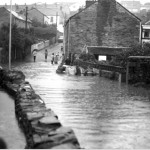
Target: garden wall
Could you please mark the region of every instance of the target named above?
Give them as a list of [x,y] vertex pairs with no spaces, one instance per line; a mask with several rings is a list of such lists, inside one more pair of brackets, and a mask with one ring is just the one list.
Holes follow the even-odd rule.
[[91,68],[99,69],[99,76],[108,78],[114,80],[120,81],[121,82],[125,82],[126,80],[126,72],[125,68],[120,67],[118,66],[104,65],[96,63],[81,61],[83,60],[76,60],[75,62],[74,60],[74,65],[79,66],[85,69],[89,66]]

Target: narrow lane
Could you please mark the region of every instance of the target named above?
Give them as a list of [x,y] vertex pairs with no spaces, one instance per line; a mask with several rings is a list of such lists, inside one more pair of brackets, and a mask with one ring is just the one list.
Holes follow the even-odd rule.
[[[74,130],[81,145],[81,147],[88,149],[117,149],[115,148],[124,149],[150,149],[150,142],[149,144],[150,137],[150,109],[149,92],[141,88],[135,88],[131,86],[127,86],[124,84],[120,84],[117,82],[98,77],[71,76],[63,75],[56,74],[57,65],[51,65],[50,61],[46,62],[42,60],[37,60],[37,62],[29,62],[22,64],[14,64],[14,68],[21,70],[26,74],[27,80],[31,83],[33,87],[46,103],[47,107],[52,108],[53,111],[58,115],[59,119],[64,126],[69,126]],[[58,50],[59,45],[53,49],[48,50],[51,51]],[[37,55],[42,55],[41,52]]]

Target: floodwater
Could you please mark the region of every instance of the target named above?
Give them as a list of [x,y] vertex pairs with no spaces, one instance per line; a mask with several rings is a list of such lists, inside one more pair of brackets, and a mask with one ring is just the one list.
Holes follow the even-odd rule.
[[17,121],[15,114],[15,110],[14,101],[12,97],[10,96],[4,91],[0,88],[0,138],[2,138],[5,142],[7,146],[8,149],[24,149],[26,145],[26,141],[24,135],[20,129],[20,128]]
[[123,83],[121,84],[116,81],[112,81],[98,76],[93,77],[75,76],[62,75],[56,74],[56,70],[57,66],[52,65],[48,62],[37,62],[35,63],[25,63],[21,65],[17,64],[13,67],[23,71],[26,76],[26,80],[30,82],[36,93],[40,95],[45,102],[48,108],[50,108],[58,115],[59,119],[63,126],[71,127],[74,131],[77,137],[82,148],[89,149],[150,149],[150,110],[149,91],[142,88],[137,88],[127,85]]

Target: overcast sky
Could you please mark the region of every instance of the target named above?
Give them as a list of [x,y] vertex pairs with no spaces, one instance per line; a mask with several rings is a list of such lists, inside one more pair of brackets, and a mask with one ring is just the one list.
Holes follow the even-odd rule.
[[[46,2],[48,4],[49,4],[57,2],[77,2],[82,3],[80,2],[84,3],[86,1],[84,0],[12,0],[12,3],[15,4],[15,3],[18,4],[26,4],[24,3],[29,4],[41,2],[44,3]],[[10,0],[0,0],[0,5],[4,5],[5,3],[10,4]],[[140,0],[142,4],[148,2],[150,2],[150,0]],[[117,0],[119,2],[123,0]],[[135,0],[131,0],[129,1],[133,1]]]

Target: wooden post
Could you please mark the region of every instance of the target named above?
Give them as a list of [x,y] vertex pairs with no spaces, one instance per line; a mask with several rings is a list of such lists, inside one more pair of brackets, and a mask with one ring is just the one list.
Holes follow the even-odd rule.
[[25,33],[27,33],[28,25],[28,7],[26,5],[26,12],[25,17],[26,15],[25,24]]
[[122,80],[122,75],[123,74],[119,73],[119,79],[118,80],[120,84]]
[[129,71],[129,61],[127,61],[126,72],[126,84],[128,84]]
[[10,0],[10,7],[11,5],[10,10],[10,19],[9,32],[9,70],[11,70],[11,55],[12,41],[12,0]]

